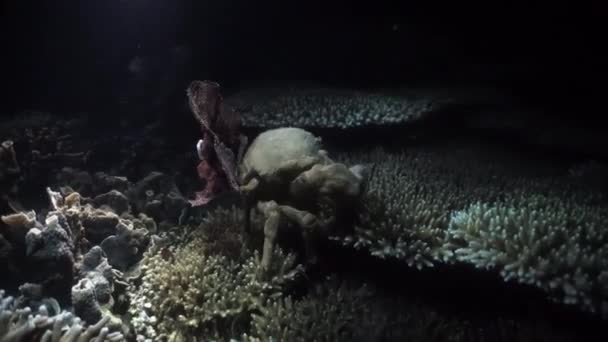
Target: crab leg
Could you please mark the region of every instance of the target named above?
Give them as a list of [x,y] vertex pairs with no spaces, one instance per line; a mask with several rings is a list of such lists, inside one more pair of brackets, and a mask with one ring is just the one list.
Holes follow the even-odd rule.
[[297,209],[293,207],[285,205],[279,206],[281,213],[287,217],[290,220],[294,222],[300,227],[305,247],[305,252],[308,260],[313,264],[317,261],[316,249],[313,245],[314,241],[314,235],[319,233],[319,222],[316,216],[309,212]]
[[243,230],[245,234],[249,234],[251,231],[251,217],[252,199],[251,193],[257,188],[259,184],[259,180],[256,178],[252,178],[244,185],[240,185],[239,189],[242,195],[243,206],[244,212],[244,221]]
[[263,213],[266,218],[264,229],[264,240],[262,260],[262,267],[264,271],[269,269],[271,260],[273,253],[281,217],[284,217],[297,224],[301,229],[306,246],[306,252],[310,259],[314,260],[316,254],[312,244],[312,235],[316,231],[318,223],[316,216],[306,211],[301,210],[285,205],[279,205],[274,201],[268,201],[258,203],[258,209]]
[[312,229],[316,224],[316,216],[306,211],[296,209],[293,207],[285,205],[280,205],[279,208],[281,212],[288,218],[292,221],[298,224],[298,225],[306,230]]
[[276,202],[272,201],[260,202],[258,205],[258,209],[265,215],[266,219],[264,227],[264,237],[263,252],[261,264],[264,271],[269,269],[278,231],[281,216],[281,212]]

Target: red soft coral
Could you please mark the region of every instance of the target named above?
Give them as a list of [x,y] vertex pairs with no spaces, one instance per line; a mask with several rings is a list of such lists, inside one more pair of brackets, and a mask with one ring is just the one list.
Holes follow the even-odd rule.
[[190,106],[196,120],[200,123],[203,135],[203,139],[198,142],[197,147],[198,155],[201,161],[197,168],[199,178],[205,181],[205,189],[196,193],[196,198],[189,202],[194,206],[204,205],[221,192],[229,188],[238,189],[238,184],[236,174],[237,165],[247,140],[240,132],[241,122],[240,115],[234,110],[224,107],[219,84],[211,81],[193,81],[188,88],[187,92]]

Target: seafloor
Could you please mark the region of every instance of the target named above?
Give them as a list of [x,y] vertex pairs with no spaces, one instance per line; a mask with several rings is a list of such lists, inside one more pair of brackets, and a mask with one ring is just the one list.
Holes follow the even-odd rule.
[[4,144],[0,161],[0,177],[3,200],[0,237],[0,341],[67,340],[220,341],[605,341],[608,300],[608,169],[602,136],[532,112],[504,94],[477,90],[424,89],[358,90],[282,84],[254,86],[227,96],[226,103],[243,113],[244,132],[252,139],[262,130],[286,126],[304,127],[320,137],[334,162],[373,165],[369,187],[356,214],[356,224],[321,241],[317,264],[308,265],[297,231],[284,230],[269,271],[261,275],[262,218],[254,214],[252,233],[245,244],[242,234],[243,210],[237,194],[226,192],[202,208],[191,208],[188,202],[202,186],[196,176],[196,123],[188,113],[173,116],[173,127],[163,121],[126,119],[119,123],[90,115],[70,116],[32,111],[19,112],[0,124],[1,141],[13,141],[14,161]]

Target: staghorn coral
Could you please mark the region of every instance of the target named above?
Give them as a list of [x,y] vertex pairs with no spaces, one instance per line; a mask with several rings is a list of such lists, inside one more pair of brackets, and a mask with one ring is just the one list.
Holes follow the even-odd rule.
[[109,321],[109,317],[104,317],[94,324],[88,326],[79,319],[69,312],[65,311],[58,312],[58,306],[55,301],[55,308],[41,305],[36,311],[29,307],[17,307],[15,297],[5,297],[4,291],[0,290],[0,342],[17,342],[40,341],[56,342],[67,341],[84,341],[98,342],[109,341],[116,342],[124,340],[124,336],[119,331],[112,331],[106,326]]
[[481,319],[464,315],[456,317],[420,300],[404,296],[393,296],[384,294],[372,286],[340,282],[332,277],[318,284],[303,298],[295,299],[291,297],[278,298],[265,305],[262,312],[255,315],[250,333],[240,336],[239,341],[247,342],[262,341],[425,341],[433,342],[446,341],[454,342],[471,341],[576,341],[575,336],[551,327],[546,321],[527,322],[494,315]]
[[326,88],[299,87],[285,90],[258,90],[261,94],[252,97],[249,93],[257,90],[245,91],[232,96],[229,101],[243,108],[248,107],[243,112],[243,126],[254,128],[275,128],[287,126],[293,126],[307,128],[338,128],[342,129],[362,127],[373,125],[388,125],[408,123],[424,118],[428,114],[445,107],[452,100],[448,98],[419,94],[396,94]]
[[229,208],[219,207],[207,213],[197,228],[198,233],[196,237],[200,238],[205,246],[206,253],[212,255],[222,255],[232,260],[237,260],[242,257],[245,250],[243,247],[242,230],[244,215],[243,211],[233,206]]
[[[407,151],[389,152],[378,149],[363,153],[346,154],[338,157],[348,161],[352,160],[374,164],[375,170],[370,183],[370,192],[364,202],[354,234],[345,238],[333,237],[345,245],[368,250],[371,254],[381,258],[397,258],[416,268],[431,267],[437,264],[456,261],[473,264],[482,268],[497,266],[507,280],[512,279],[539,287],[553,296],[557,290],[559,300],[565,303],[576,303],[580,309],[604,312],[606,305],[606,232],[601,222],[606,222],[605,197],[601,193],[582,191],[576,182],[564,173],[530,165],[522,169],[508,157],[502,161],[498,155],[490,159],[458,149],[428,151],[413,149]],[[537,221],[521,221],[533,212],[538,217]]]
[[260,313],[255,314],[249,339],[253,338],[262,341],[351,341],[356,337],[355,329],[356,325],[363,322],[357,321],[369,314],[369,303],[365,300],[369,293],[368,289],[364,287],[354,290],[323,284],[315,287],[310,294],[300,300],[296,300],[291,297],[279,298],[265,305]]
[[22,172],[19,184],[23,187],[37,190],[46,186],[52,179],[53,175],[65,166],[80,167],[87,165],[94,147],[91,139],[85,132],[85,120],[68,120],[45,113],[37,112],[25,112],[17,114],[13,119],[0,124],[0,135],[11,139],[14,143],[15,149]]
[[[175,334],[187,337],[205,337],[218,339],[222,336],[237,335],[247,330],[253,312],[258,311],[266,297],[270,296],[278,291],[265,283],[257,280],[258,263],[252,259],[242,265],[223,256],[199,256],[189,247],[174,253],[176,262],[172,266],[172,271],[168,271],[169,264],[160,260],[160,257],[149,260],[152,265],[142,269],[146,274],[143,279],[144,284],[138,293],[147,298],[142,307],[138,305],[142,300],[131,300],[135,308],[130,310],[137,316],[132,319],[137,332],[149,338],[165,338]],[[159,335],[149,335],[151,329],[140,327],[140,322],[150,324]]]
[[285,280],[291,276],[294,258],[280,253],[273,261],[268,280],[262,280],[259,273],[260,259],[257,252],[237,252],[236,244],[240,242],[235,234],[240,229],[236,223],[241,219],[236,210],[226,211],[220,209],[213,214],[212,218],[204,222],[186,244],[180,247],[165,246],[157,250],[152,249],[141,263],[142,278],[141,283],[131,295],[131,306],[129,310],[132,316],[132,323],[139,340],[159,340],[177,338],[191,340],[223,340],[230,336],[237,336],[248,331],[253,312],[258,312],[265,301],[274,296],[280,295]]
[[346,239],[347,244],[369,249],[377,257],[397,257],[408,261],[410,265],[420,267],[429,266],[434,261],[447,260],[451,252],[444,251],[445,235],[452,211],[461,209],[477,201],[494,201],[509,195],[525,195],[533,193],[546,193],[595,206],[603,200],[601,194],[579,192],[577,184],[555,176],[553,171],[541,165],[529,165],[521,170],[510,156],[498,156],[486,157],[483,151],[474,151],[468,145],[464,147],[413,149],[390,152],[380,148],[350,153],[335,153],[336,159],[348,163],[356,162],[373,165],[373,174],[370,180],[369,191],[354,235]]
[[[432,266],[434,261],[444,259],[446,253],[442,248],[450,211],[463,205],[469,198],[493,196],[493,192],[470,183],[474,181],[463,172],[445,167],[443,159],[437,161],[433,159],[433,154],[425,151],[402,151],[393,153],[378,149],[366,152],[347,154],[337,154],[336,159],[373,165],[373,173],[370,180],[369,193],[363,198],[363,206],[360,212],[354,235],[346,238],[343,242],[354,247],[369,249],[370,253],[381,258],[395,257],[405,261],[409,265],[419,268]],[[469,193],[463,192],[466,188],[471,189]]]
[[470,263],[479,268],[488,269],[497,268],[506,281],[511,280],[541,288],[552,296],[554,300],[569,304],[577,305],[592,312],[599,312],[608,317],[608,232],[605,228],[605,224],[608,220],[608,210],[604,208],[582,205],[575,202],[554,197],[537,194],[525,196],[519,196],[494,203],[475,203],[462,210],[453,212],[447,232],[447,242],[454,251],[454,260]]
[[[141,258],[149,242],[149,228],[155,230],[155,223],[142,213],[137,218],[125,212],[120,216],[113,212],[109,206],[102,206],[103,209],[97,208],[90,204],[81,205],[81,197],[76,191],[64,196],[49,189],[55,210],[47,215],[54,215],[67,225],[77,248],[74,250],[78,259],[92,244],[100,245],[103,250],[108,256],[109,261],[112,266],[123,271],[136,264]],[[98,195],[92,202],[103,202]],[[124,201],[122,205],[118,205],[119,208],[124,208]],[[124,195],[116,197],[124,199]]]

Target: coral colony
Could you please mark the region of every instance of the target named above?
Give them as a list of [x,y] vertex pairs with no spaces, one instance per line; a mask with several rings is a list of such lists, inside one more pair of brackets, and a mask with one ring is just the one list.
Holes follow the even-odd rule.
[[[158,135],[165,128],[152,123],[139,134],[88,138],[84,122],[68,121],[44,113],[28,112],[0,125],[0,189],[2,208],[0,235],[0,342],[35,341],[426,341],[576,341],[578,336],[565,324],[555,325],[544,308],[600,320],[608,318],[608,210],[603,187],[585,183],[605,174],[596,164],[572,165],[559,173],[538,161],[515,162],[512,155],[465,144],[399,147],[374,146],[370,136],[364,148],[324,144],[319,130],[387,126],[417,120],[455,100],[442,97],[376,94],[327,89],[298,89],[262,96],[261,91],[224,100],[219,83],[195,80],[187,87],[187,101],[203,135],[196,145],[197,176],[188,177],[181,169],[191,169],[195,150],[177,152],[165,140],[145,138]],[[458,281],[461,288],[485,289],[484,279],[519,294],[524,287],[532,293],[519,302],[528,316],[509,315],[501,306],[480,314],[438,305],[435,295],[423,296],[425,288],[448,292],[450,301],[462,295],[451,289]],[[212,201],[225,191],[238,194],[233,202]],[[258,129],[249,145],[240,125]],[[388,286],[368,275],[389,272]],[[457,279],[441,277],[446,273],[464,271]],[[243,118],[229,103],[246,109]],[[383,291],[389,287],[408,291]]]

